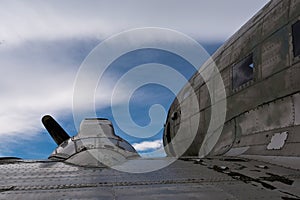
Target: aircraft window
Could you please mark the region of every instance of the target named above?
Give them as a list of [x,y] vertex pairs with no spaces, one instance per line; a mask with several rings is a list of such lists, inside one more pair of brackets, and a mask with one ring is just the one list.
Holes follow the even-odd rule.
[[233,89],[235,89],[248,82],[252,80],[253,80],[254,67],[255,67],[253,60],[253,55],[251,54],[239,63],[233,66]]
[[293,45],[294,57],[300,56],[300,21],[297,21],[296,23],[292,25],[292,31]]

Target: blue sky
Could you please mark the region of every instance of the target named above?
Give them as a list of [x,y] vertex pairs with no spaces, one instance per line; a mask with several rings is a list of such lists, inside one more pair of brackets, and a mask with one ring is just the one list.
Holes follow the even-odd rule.
[[[194,0],[186,1],[155,0],[149,1],[132,0],[128,1],[37,1],[30,0],[26,1],[3,0],[0,7],[0,96],[0,156],[14,156],[31,159],[46,158],[54,149],[56,145],[48,135],[40,122],[41,117],[46,114],[50,114],[54,116],[70,135],[75,135],[76,131],[72,116],[72,91],[77,71],[84,59],[94,47],[107,38],[115,34],[132,28],[151,27],[167,28],[182,32],[196,40],[211,53],[237,30],[268,1],[264,0],[242,1],[238,0],[220,1],[215,0],[209,1]],[[186,77],[190,77],[193,72],[192,67],[184,60],[170,53],[151,49],[138,50],[118,58],[108,69],[97,91],[104,95],[96,103],[98,116],[113,120],[108,102],[111,89],[120,76],[130,69],[138,65],[151,62],[161,63],[173,67]],[[135,92],[130,101],[130,109],[132,116],[136,123],[142,126],[149,123],[148,111],[150,106],[157,103],[162,104],[167,110],[175,96],[167,89],[158,85],[152,84],[140,88]],[[150,138],[144,139],[128,136],[115,124],[116,133],[128,140],[142,151],[146,146],[156,148],[161,144],[161,132]],[[146,152],[152,149],[146,148]],[[141,143],[147,141],[152,143]]]

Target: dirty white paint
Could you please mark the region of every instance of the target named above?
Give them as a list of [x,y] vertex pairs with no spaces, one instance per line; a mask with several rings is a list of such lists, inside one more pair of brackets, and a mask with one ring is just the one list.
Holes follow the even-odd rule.
[[271,139],[271,142],[268,144],[267,149],[270,150],[278,150],[282,148],[283,147],[288,136],[288,132],[286,130],[285,132],[279,133],[274,134]]

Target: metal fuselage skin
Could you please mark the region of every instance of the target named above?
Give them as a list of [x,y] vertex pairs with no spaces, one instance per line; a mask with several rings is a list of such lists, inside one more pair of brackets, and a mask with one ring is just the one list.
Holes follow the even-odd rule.
[[[300,135],[300,110],[300,58],[298,54],[300,32],[296,29],[300,18],[300,1],[296,0],[286,1],[272,0],[222,46],[216,52],[212,57],[222,77],[226,93],[227,107],[225,123],[218,141],[212,148],[208,155],[212,156],[221,155],[235,156],[240,155],[289,156],[298,157],[300,153],[299,149]],[[215,80],[212,78],[206,83],[198,72],[189,81],[198,98],[200,120],[195,122],[192,115],[181,117],[180,113],[184,106],[189,106],[190,97],[182,98],[186,93],[186,87],[184,87],[172,104],[169,110],[164,132],[164,145],[169,144],[165,149],[169,156],[197,156],[203,143],[211,118],[211,96],[218,95],[218,91],[208,92],[207,83]],[[186,129],[186,136],[191,135],[190,131],[196,122],[199,126],[195,139],[183,155],[177,155],[177,149],[181,148],[181,143],[171,142],[180,126],[191,127]],[[208,67],[206,62],[200,69]],[[178,101],[183,98],[183,102]]]
[[[220,135],[206,158],[198,158],[200,148],[207,145],[204,141],[211,120],[212,97],[218,95],[219,90],[214,90],[213,94],[209,94],[206,84],[198,72],[189,80],[199,100],[199,110],[192,110],[188,116],[183,111],[188,110],[192,100],[185,86],[170,107],[163,137],[166,151],[170,157],[162,158],[139,158],[136,152],[127,142],[115,135],[111,123],[105,119],[87,119],[83,121],[77,136],[70,137],[48,116],[44,117],[43,123],[58,146],[47,160],[24,160],[13,158],[0,158],[0,199],[126,199],[135,200],[170,199],[174,200],[189,199],[226,199],[230,200],[243,199],[300,199],[300,161],[299,152],[300,110],[300,55],[300,27],[298,33],[298,22],[300,10],[300,0],[273,0],[268,4],[218,50],[213,56],[224,82],[226,93],[227,107],[225,123]],[[132,168],[144,170],[145,164],[159,163],[174,159],[170,156],[193,156],[179,159],[159,170],[143,173],[131,173],[116,170],[115,164],[133,162]],[[182,155],[178,153],[182,147],[182,140],[173,140],[180,127],[184,127],[183,138],[193,141]],[[272,159],[278,163],[258,160],[258,156]],[[195,138],[189,138],[195,130]],[[248,158],[235,157],[237,156],[248,156]],[[214,82],[214,78],[207,82]],[[200,68],[205,69],[207,64]],[[200,114],[200,118],[194,117]]]

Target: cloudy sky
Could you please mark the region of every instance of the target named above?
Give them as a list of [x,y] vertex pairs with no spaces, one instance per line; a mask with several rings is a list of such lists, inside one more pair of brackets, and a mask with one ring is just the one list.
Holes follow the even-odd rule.
[[[44,130],[40,121],[41,117],[45,114],[52,114],[71,135],[75,135],[76,131],[72,116],[72,103],[73,87],[77,72],[81,64],[90,51],[102,41],[111,36],[130,29],[148,27],[158,27],[171,29],[182,32],[196,40],[210,51],[213,51],[227,39],[261,8],[269,1],[265,0],[229,0],[225,1],[215,0],[190,0],[186,1],[172,0],[125,0],[127,1],[117,0],[60,1],[56,0],[49,1],[27,0],[29,1],[1,0],[0,13],[0,112],[0,156],[17,156],[25,158],[46,158],[56,146]],[[148,87],[147,97],[142,90],[135,93],[136,104],[132,106],[132,116],[136,115],[137,123],[142,126],[147,124],[148,118],[144,120],[142,116],[146,115],[143,109],[147,110],[152,103],[161,103],[155,101],[160,97],[159,92],[169,92],[157,86]],[[97,104],[99,112],[106,117],[111,117],[108,107],[110,100],[110,87],[118,76],[116,70],[112,70],[108,73],[111,78],[102,80],[101,91]],[[141,140],[124,136],[141,152],[159,148],[162,144],[160,139],[161,134],[146,140]],[[132,63],[137,54],[143,54],[143,58],[150,53],[155,56],[157,52],[145,52],[139,52],[115,63],[115,68]],[[167,94],[162,99],[162,104],[167,108],[174,96]],[[122,136],[122,131],[117,126],[115,131]],[[191,71],[187,70],[186,75],[190,75]],[[164,54],[165,58],[171,56]],[[121,97],[119,103],[123,103]],[[144,58],[143,63],[147,62]]]

